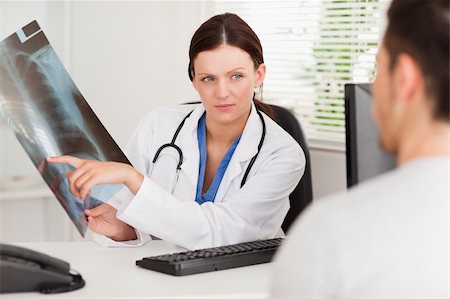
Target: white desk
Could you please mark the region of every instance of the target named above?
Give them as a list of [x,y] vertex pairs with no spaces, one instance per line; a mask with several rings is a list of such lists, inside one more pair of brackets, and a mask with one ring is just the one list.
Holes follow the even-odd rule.
[[43,295],[39,293],[20,293],[1,295],[2,299],[17,298],[63,298],[67,297],[86,298],[96,298],[100,297],[109,298],[115,297],[124,298],[136,297],[155,298],[176,298],[245,299],[268,298],[271,263],[238,268],[206,273],[177,277],[137,267],[134,262],[142,257],[186,250],[165,241],[154,240],[139,248],[105,248],[93,242],[65,242],[17,243],[17,245],[36,250],[64,260],[71,264],[71,268],[77,270],[83,277],[86,282],[85,287],[80,290],[53,295]]

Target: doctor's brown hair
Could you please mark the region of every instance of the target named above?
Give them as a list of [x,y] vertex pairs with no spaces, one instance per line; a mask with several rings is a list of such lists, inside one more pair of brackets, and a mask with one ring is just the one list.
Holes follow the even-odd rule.
[[[249,54],[253,61],[256,70],[260,64],[264,63],[263,52],[261,44],[259,39],[255,33],[247,23],[235,14],[229,13],[225,13],[212,17],[201,25],[194,34],[191,40],[189,52],[188,76],[192,82],[195,74],[194,61],[198,54],[201,52],[215,49],[225,44],[242,49]],[[256,107],[274,120],[274,114],[271,108],[260,101],[253,99]]]
[[446,121],[450,121],[449,95],[449,34],[450,21],[449,0],[393,0],[387,14],[388,16],[388,24],[384,38],[385,43],[391,62],[391,70],[396,66],[398,55],[405,53],[411,56],[418,64],[425,79],[425,86],[427,94],[433,102],[430,103],[433,113],[433,117],[437,120]]

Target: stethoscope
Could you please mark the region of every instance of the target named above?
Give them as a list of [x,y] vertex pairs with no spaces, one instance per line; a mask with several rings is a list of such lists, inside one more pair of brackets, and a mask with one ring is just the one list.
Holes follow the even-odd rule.
[[[185,116],[178,126],[174,134],[171,142],[164,144],[158,148],[152,161],[152,166],[149,175],[150,178],[155,164],[161,153],[165,148],[171,148],[175,149],[178,153],[178,161],[176,171],[176,175],[171,187],[171,193],[173,194],[177,181],[178,183],[179,174],[181,170],[181,166],[183,163],[183,153],[180,147],[175,144],[177,138],[179,133],[183,127],[186,120],[191,115],[194,110],[192,110]],[[261,121],[262,125],[262,132],[260,140],[257,149],[257,153],[253,156],[248,165],[242,180],[240,187],[242,188],[246,181],[249,173],[262,147],[265,138],[266,132],[266,125],[263,117],[261,112],[255,107],[257,113]]]

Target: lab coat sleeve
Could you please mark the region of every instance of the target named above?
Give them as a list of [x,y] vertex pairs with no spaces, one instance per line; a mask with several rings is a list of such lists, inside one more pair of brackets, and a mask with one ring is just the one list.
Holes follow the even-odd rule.
[[[260,155],[261,159],[252,169],[251,174],[243,188],[235,187],[236,192],[227,196],[222,202],[198,205],[196,202],[179,200],[150,179],[146,178],[137,194],[125,209],[118,211],[118,218],[146,233],[190,249],[202,248],[275,237],[279,231],[282,222],[289,208],[289,201],[288,197],[299,181],[304,171],[305,165],[304,153],[295,141],[289,142],[274,147],[263,146]],[[240,184],[240,180],[234,180],[234,184]]]
[[[141,246],[153,238],[149,235],[141,232],[134,227],[137,238],[135,240],[121,241],[120,242],[99,234],[93,233],[93,240],[102,246],[107,247],[134,247]],[[133,197],[133,194],[125,187],[116,193],[116,195],[107,202],[111,206],[118,210],[121,210],[125,208]]]
[[106,247],[137,247],[142,245],[152,239],[150,235],[143,233],[136,229],[135,230],[137,238],[138,239],[126,241],[115,241],[105,236],[99,234],[93,233],[93,240],[97,242],[100,245]]
[[[148,153],[151,146],[151,142],[153,134],[153,130],[155,119],[154,113],[150,113],[145,119],[141,120],[137,128],[131,138],[125,150],[127,157],[135,169],[145,176],[148,172],[149,158],[144,153]],[[124,186],[106,202],[118,210],[128,205],[135,195],[130,192],[128,188]]]
[[[148,157],[142,154],[148,151],[151,145],[153,124],[155,121],[155,117],[154,113],[152,113],[141,121],[131,138],[126,150],[127,156],[134,168],[144,175],[148,173],[148,166],[149,164]],[[99,234],[93,233],[93,240],[105,247],[133,247],[140,246],[153,239],[150,235],[142,232],[135,228],[137,239],[133,240],[118,242]],[[124,209],[130,202],[134,196],[126,187],[122,187],[111,199],[109,199],[107,203],[119,211]]]

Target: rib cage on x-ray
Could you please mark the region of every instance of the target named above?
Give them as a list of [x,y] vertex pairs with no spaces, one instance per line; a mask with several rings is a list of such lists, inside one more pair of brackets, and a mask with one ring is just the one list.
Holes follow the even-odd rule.
[[100,122],[80,93],[62,64],[37,23],[34,21],[0,43],[0,116],[4,118],[35,165],[48,185],[67,212],[82,235],[86,233],[87,223],[82,210],[100,204],[98,200],[107,201],[121,186],[104,185],[94,187],[91,195],[83,202],[78,200],[69,192],[67,179],[65,173],[74,168],[66,164],[50,164],[45,161],[48,156],[71,155],[86,159],[105,161],[115,161],[129,163],[127,159]]
[[[39,164],[42,158],[64,154],[69,154],[90,159],[103,160],[104,158],[86,133],[88,129],[84,127],[81,131],[82,118],[77,108],[70,99],[77,94],[71,85],[72,81],[67,78],[61,77],[62,73],[54,70],[51,61],[55,59],[49,45],[31,54],[14,49],[7,54],[8,49],[0,48],[0,55],[2,60],[10,60],[4,65],[9,66],[8,70],[1,66],[0,88],[6,96],[2,103],[1,110],[24,146],[33,148],[31,158],[35,164]],[[60,86],[59,90],[55,90],[54,86]],[[72,119],[79,120],[74,123]],[[41,146],[36,147],[40,142]],[[52,120],[50,124],[47,120]]]

